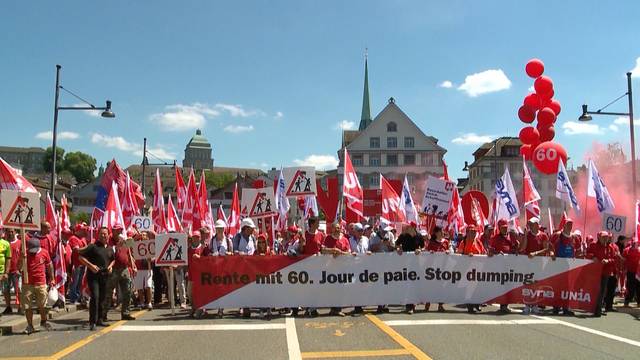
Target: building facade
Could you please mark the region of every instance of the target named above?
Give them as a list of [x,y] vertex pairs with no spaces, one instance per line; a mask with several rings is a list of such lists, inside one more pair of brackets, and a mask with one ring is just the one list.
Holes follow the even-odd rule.
[[38,147],[16,147],[0,146],[0,157],[6,161],[14,168],[20,171],[25,175],[41,174],[45,172],[44,167],[44,163],[45,149]]
[[209,169],[213,168],[212,148],[210,143],[208,141],[202,134],[201,130],[197,129],[195,134],[188,143],[185,149],[185,156],[183,162],[183,167],[188,168],[192,167],[196,170]]

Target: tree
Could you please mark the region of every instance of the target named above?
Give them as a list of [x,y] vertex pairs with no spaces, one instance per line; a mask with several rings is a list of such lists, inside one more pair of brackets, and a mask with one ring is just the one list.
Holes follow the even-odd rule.
[[78,212],[79,213],[74,212],[70,212],[69,217],[70,215],[70,220],[72,224],[76,224],[82,222],[84,222],[88,224],[90,221],[90,216],[88,213]]
[[78,183],[84,183],[92,181],[95,178],[94,173],[96,169],[96,159],[89,155],[82,152],[77,151],[67,153],[64,159],[63,169],[69,171],[75,178]]
[[[45,154],[43,160],[43,165],[45,172],[52,172],[52,158],[53,148],[49,147],[45,150]],[[65,150],[60,147],[56,147],[56,172],[60,172],[64,167],[63,163]]]
[[218,173],[206,172],[205,174],[206,184],[208,188],[215,189],[221,188],[234,181],[236,176],[232,173]]

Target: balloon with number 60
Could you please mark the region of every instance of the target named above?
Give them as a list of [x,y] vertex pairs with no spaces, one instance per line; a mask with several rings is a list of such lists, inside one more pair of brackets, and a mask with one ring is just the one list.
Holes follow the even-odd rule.
[[566,166],[567,157],[567,153],[563,146],[558,143],[548,141],[540,144],[533,150],[532,157],[534,165],[539,171],[547,175],[556,173],[558,168],[558,161],[562,161]]

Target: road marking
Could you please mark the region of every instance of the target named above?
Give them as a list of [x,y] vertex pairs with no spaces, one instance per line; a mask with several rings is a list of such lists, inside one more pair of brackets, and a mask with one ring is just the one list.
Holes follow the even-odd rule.
[[127,325],[121,326],[114,331],[152,332],[163,331],[217,331],[240,330],[264,330],[285,329],[285,323],[275,323],[273,324],[204,324],[182,325]]
[[374,315],[368,314],[365,316],[379,328],[388,335],[395,341],[399,344],[417,359],[422,360],[432,360],[431,358],[409,341],[377,317]]
[[348,351],[340,351],[318,352],[306,352],[302,353],[302,358],[305,359],[332,358],[363,357],[373,357],[390,356],[407,355],[411,355],[411,351],[404,349],[387,349],[385,350],[370,350]]
[[302,358],[296,329],[295,320],[293,317],[288,317],[285,319],[287,344],[288,350],[289,360],[301,360]]
[[544,324],[556,324],[552,321],[545,318],[536,320],[532,319],[512,320],[488,320],[444,319],[422,320],[395,320],[385,321],[384,323],[390,326],[403,326],[426,325],[521,325]]
[[[613,340],[628,344],[633,346],[640,347],[640,341],[637,341],[615,335],[583,326],[560,320],[552,318],[546,318],[550,321],[554,323],[559,324],[579,330],[589,333],[607,338]],[[539,316],[531,315],[532,317],[539,318],[544,318]]]
[[[90,343],[99,337],[108,333],[116,329],[120,326],[127,322],[127,320],[121,320],[103,329],[98,332],[76,342],[70,345],[50,356],[49,359],[53,360],[57,360],[68,355],[73,352]],[[146,312],[146,310],[141,310],[131,315],[136,318]]]

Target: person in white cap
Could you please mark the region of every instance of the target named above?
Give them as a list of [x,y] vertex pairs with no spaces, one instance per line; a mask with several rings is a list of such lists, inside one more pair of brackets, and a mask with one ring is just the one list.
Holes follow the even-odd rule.
[[[215,222],[215,233],[212,237],[208,245],[209,250],[208,253],[209,256],[221,256],[232,255],[232,248],[231,239],[225,234],[226,224],[224,220],[220,219]],[[218,317],[222,318],[224,314],[224,308],[219,308],[217,313]]]
[[233,253],[241,255],[252,255],[255,251],[255,238],[253,234],[255,230],[256,226],[251,218],[244,218],[241,223],[241,229],[240,233],[236,234],[233,239],[232,242]]
[[364,234],[364,229],[363,225],[359,223],[355,223],[353,226],[353,235],[350,239],[350,245],[352,253],[363,254],[369,252],[369,240]]

